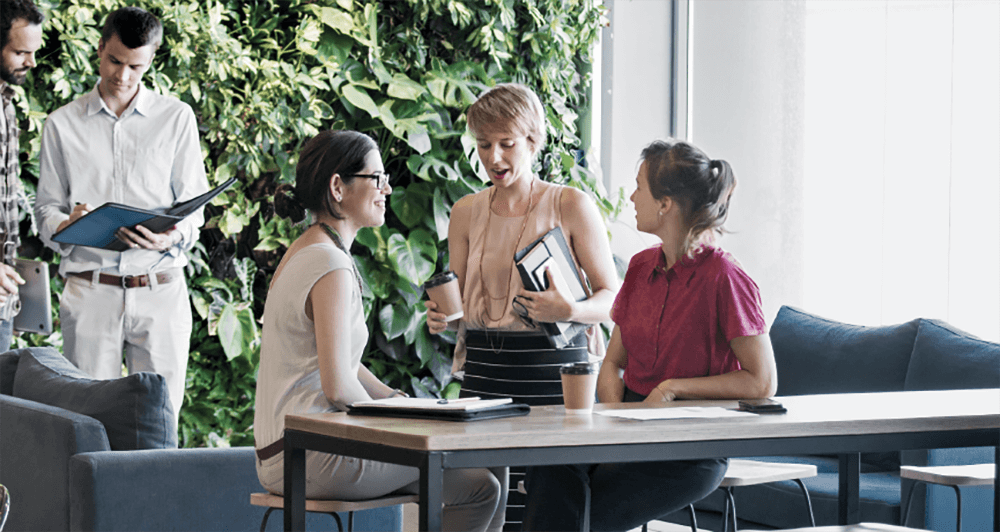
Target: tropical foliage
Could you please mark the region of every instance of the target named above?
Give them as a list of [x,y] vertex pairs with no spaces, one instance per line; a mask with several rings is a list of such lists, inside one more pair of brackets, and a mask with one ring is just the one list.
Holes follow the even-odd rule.
[[[586,113],[591,51],[600,29],[602,9],[594,0],[418,0],[375,2],[356,0],[142,0],[134,3],[158,15],[165,26],[164,42],[144,80],[147,86],[190,104],[198,117],[206,167],[213,186],[235,175],[239,182],[207,207],[208,220],[188,270],[195,321],[180,438],[184,445],[252,445],[253,397],[260,342],[259,322],[270,277],[285,248],[305,229],[273,214],[273,194],[277,185],[293,182],[298,150],[305,140],[325,128],[347,128],[368,132],[379,144],[387,171],[394,176],[387,224],[359,234],[353,251],[365,281],[365,310],[372,337],[364,360],[386,383],[424,395],[454,395],[458,384],[449,382],[451,339],[429,336],[424,323],[421,283],[447,266],[447,231],[450,208],[457,199],[486,186],[471,158],[472,142],[465,133],[464,111],[480,92],[500,81],[518,81],[533,87],[547,106],[550,140],[536,168],[542,176],[590,191],[606,214],[616,209],[585,165],[578,131],[582,113]],[[47,114],[93,88],[97,78],[96,49],[104,16],[121,3],[104,0],[39,0],[47,15],[44,46],[18,105],[22,122],[23,180],[30,195],[35,188],[41,127]],[[21,255],[59,259],[29,235]],[[61,343],[57,333],[49,338],[25,336],[19,344]],[[30,218],[24,218],[22,234],[35,235]],[[52,280],[55,293],[61,289],[59,279]]]

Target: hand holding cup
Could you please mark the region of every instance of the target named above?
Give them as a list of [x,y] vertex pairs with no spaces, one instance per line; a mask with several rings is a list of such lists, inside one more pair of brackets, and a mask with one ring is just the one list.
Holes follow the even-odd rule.
[[430,301],[424,302],[427,309],[427,320],[429,331],[435,334],[442,332],[447,326],[448,322],[459,319],[464,316],[461,294],[457,275],[450,270],[436,275],[423,284]]

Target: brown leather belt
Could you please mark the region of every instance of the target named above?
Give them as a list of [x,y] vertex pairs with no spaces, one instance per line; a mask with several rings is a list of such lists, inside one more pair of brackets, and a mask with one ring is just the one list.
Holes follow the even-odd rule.
[[256,453],[259,460],[263,462],[275,456],[283,450],[283,437],[273,443],[261,449],[256,449]]
[[[101,273],[98,276],[98,282],[102,284],[127,288],[145,287],[150,286],[150,280],[149,275],[127,276],[119,276]],[[181,277],[180,269],[175,269],[154,273],[157,284],[166,284],[175,281]],[[93,271],[85,272],[70,272],[66,275],[87,280],[93,279]]]

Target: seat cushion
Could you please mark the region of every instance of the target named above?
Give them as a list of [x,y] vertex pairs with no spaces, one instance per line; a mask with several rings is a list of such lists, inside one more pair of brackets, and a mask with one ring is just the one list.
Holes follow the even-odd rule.
[[778,371],[778,396],[813,394],[902,391],[917,329],[917,320],[897,325],[870,327],[847,324],[813,315],[793,307],[783,306],[772,324],[770,335]]
[[1000,344],[983,340],[939,320],[921,319],[919,325],[905,384],[907,391],[916,391],[983,388],[1000,388]]
[[112,450],[160,449],[177,447],[176,425],[164,378],[154,373],[142,372],[118,379],[106,380],[92,379],[74,366],[53,348],[29,348],[21,350],[13,387],[13,396],[61,408],[97,419],[104,425]]

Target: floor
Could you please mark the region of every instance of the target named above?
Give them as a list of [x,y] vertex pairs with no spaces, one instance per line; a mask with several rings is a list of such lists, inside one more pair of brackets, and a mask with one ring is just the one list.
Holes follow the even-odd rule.
[[[417,532],[418,528],[417,523],[417,505],[413,503],[403,505],[404,515],[403,532]],[[680,525],[658,521],[649,522],[648,528],[648,532],[690,532],[691,528],[688,526]],[[638,532],[642,529],[636,528],[633,532]]]

